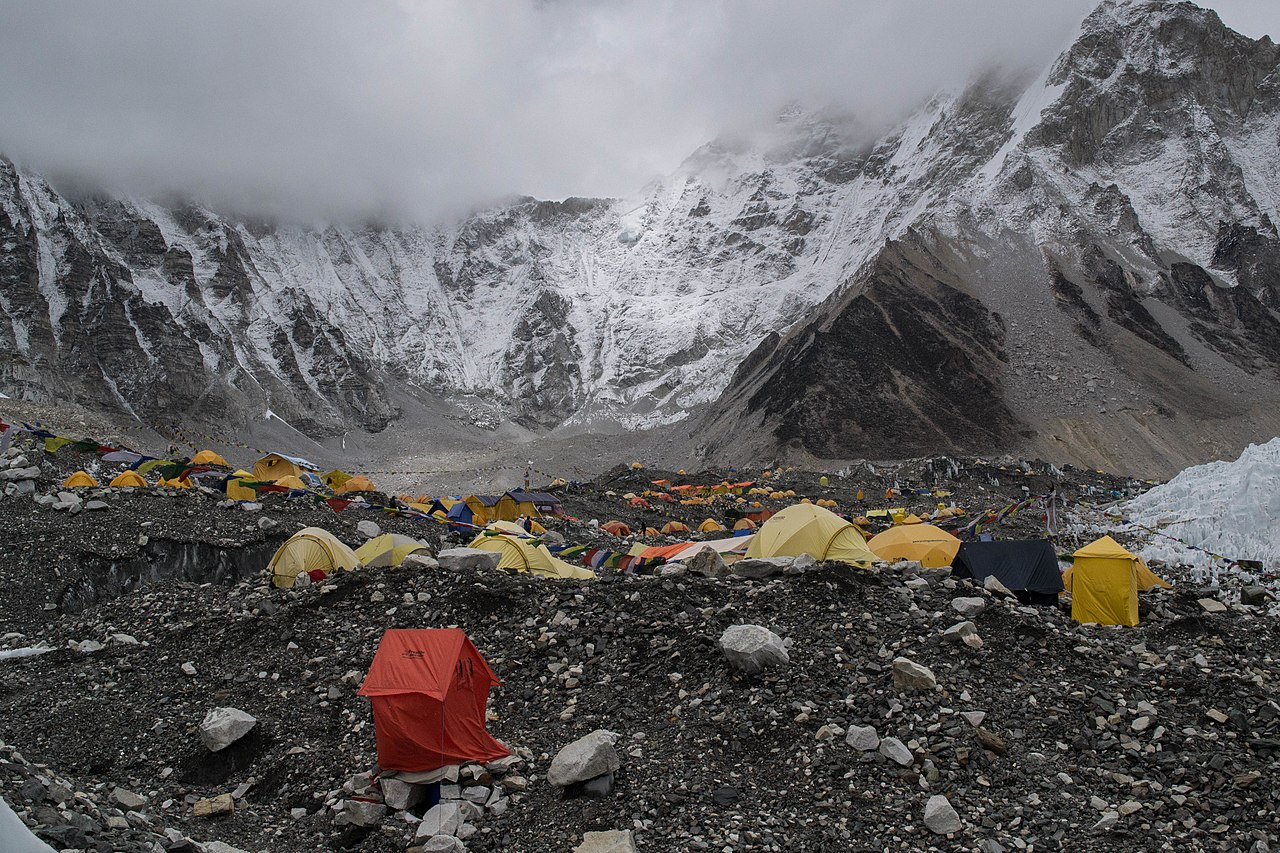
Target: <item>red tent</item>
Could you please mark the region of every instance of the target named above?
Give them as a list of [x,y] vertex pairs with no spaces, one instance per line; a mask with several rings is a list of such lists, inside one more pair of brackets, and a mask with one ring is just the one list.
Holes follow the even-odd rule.
[[462,629],[394,629],[385,631],[359,693],[372,698],[379,766],[385,770],[421,772],[452,764],[492,761],[510,753],[486,731],[486,711],[489,689],[501,683]]

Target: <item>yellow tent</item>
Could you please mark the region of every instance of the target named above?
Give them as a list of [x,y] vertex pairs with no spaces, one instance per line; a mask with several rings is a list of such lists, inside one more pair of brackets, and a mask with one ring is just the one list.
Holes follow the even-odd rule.
[[595,574],[586,568],[575,566],[554,557],[544,544],[534,544],[527,538],[520,536],[525,532],[517,525],[507,522],[496,522],[472,541],[469,547],[495,552],[502,556],[498,568],[535,574],[550,578],[577,579],[594,579]]
[[723,531],[725,528],[716,520],[712,518],[707,518],[698,526],[698,531],[702,533]]
[[78,470],[63,481],[63,488],[95,487],[99,485],[98,481],[86,472],[82,470]]
[[135,471],[127,470],[118,475],[112,479],[109,485],[112,487],[145,487],[149,485],[145,479]]
[[351,477],[339,486],[335,488],[335,492],[340,494],[362,492],[370,492],[377,491],[376,487],[370,479],[363,475],[356,475]]
[[305,490],[309,487],[297,476],[290,475],[279,478],[275,481],[273,485],[287,488],[293,490]]
[[886,561],[903,560],[914,560],[929,568],[941,568],[951,565],[960,546],[960,539],[932,525],[923,523],[917,518],[915,522],[910,522],[895,526],[876,535],[869,541],[868,546],[878,557]]
[[764,523],[753,537],[747,551],[747,557],[797,556],[807,553],[818,560],[830,560],[866,567],[879,558],[869,550],[861,533],[849,522],[826,509],[812,504],[796,504],[777,513]]
[[1063,576],[1064,587],[1072,593],[1072,618],[1080,622],[1094,622],[1105,624],[1138,625],[1138,592],[1148,590],[1155,586],[1170,587],[1168,583],[1154,574],[1140,558],[1130,552],[1109,536],[1104,536],[1074,553],[1074,565]]
[[256,491],[242,484],[244,480],[253,481],[252,474],[241,469],[236,471],[232,477],[227,480],[226,487],[226,494],[229,499],[239,501],[252,501],[256,499]]
[[668,535],[690,532],[689,526],[679,521],[668,521],[661,529],[661,533]]
[[191,488],[191,482],[187,479],[180,479],[176,478],[166,479],[162,478],[158,481],[157,485],[162,487],[181,488],[187,489]]
[[736,531],[745,530],[754,530],[757,526],[753,520],[743,517],[736,522],[733,529]]
[[368,540],[354,551],[363,566],[374,567],[402,566],[405,557],[411,554],[421,552],[429,554],[428,546],[424,543],[407,536],[391,533],[386,533]]
[[320,571],[326,576],[338,569],[350,571],[360,565],[360,561],[354,552],[329,532],[320,528],[308,527],[296,533],[283,543],[272,558],[268,567],[271,573],[273,585],[279,588],[292,587],[298,575],[305,572]]
[[213,451],[208,449],[199,451],[191,460],[193,465],[203,465],[223,467],[229,468],[230,466],[224,457]]
[[340,470],[335,469],[323,475],[321,479],[327,487],[334,490],[338,489],[351,479],[352,475]]
[[304,470],[303,468],[288,458],[276,453],[271,453],[258,460],[254,465],[252,471],[253,477],[258,481],[274,481],[287,476],[300,477]]

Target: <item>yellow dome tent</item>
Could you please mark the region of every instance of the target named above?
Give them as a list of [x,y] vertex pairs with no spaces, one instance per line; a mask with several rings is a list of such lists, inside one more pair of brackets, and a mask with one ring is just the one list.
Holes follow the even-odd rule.
[[798,556],[806,553],[821,561],[829,560],[868,568],[878,557],[868,549],[862,534],[849,522],[826,509],[812,504],[796,504],[780,511],[767,520],[753,537],[747,551],[747,557]]
[[145,487],[149,485],[145,479],[135,471],[127,470],[118,475],[112,479],[109,485],[114,488],[127,487]]
[[287,476],[299,477],[306,469],[291,458],[275,453],[271,453],[256,461],[252,469],[252,474],[256,481],[271,482]]
[[335,492],[340,494],[362,492],[373,492],[378,490],[370,479],[363,475],[356,475],[351,477],[339,486],[335,488]]
[[338,469],[334,469],[323,475],[321,478],[325,485],[330,489],[337,490],[347,482],[352,479],[352,475]]
[[661,529],[661,533],[668,535],[690,532],[689,527],[682,522],[676,521],[668,521]]
[[723,531],[725,528],[716,520],[712,518],[707,518],[698,526],[698,531],[703,533]]
[[925,568],[941,568],[951,565],[960,546],[960,540],[951,534],[932,525],[923,523],[914,516],[916,522],[907,521],[875,535],[868,543],[869,549],[884,561],[907,560],[919,561]]
[[305,490],[309,487],[297,476],[289,475],[280,478],[274,481],[273,485],[290,489],[291,490]]
[[733,529],[736,531],[747,530],[756,530],[757,524],[752,519],[743,517],[736,522]]
[[430,553],[427,544],[410,537],[392,533],[386,533],[370,539],[353,552],[365,567],[400,567],[407,556],[414,553]]
[[161,478],[157,483],[158,486],[165,487],[189,489],[192,485],[189,479],[180,479],[175,477],[170,479]]
[[1147,591],[1156,586],[1171,588],[1170,584],[1154,574],[1140,558],[1130,552],[1109,536],[1104,536],[1075,552],[1073,566],[1063,574],[1064,588],[1072,594],[1072,618],[1080,622],[1095,622],[1102,624],[1138,625],[1138,591]]
[[292,588],[298,575],[305,572],[320,571],[326,576],[339,569],[350,571],[360,565],[360,561],[354,552],[329,532],[320,528],[309,527],[300,530],[283,543],[272,558],[268,566],[271,573],[273,585],[279,588]]
[[572,579],[595,579],[595,574],[588,569],[572,565],[553,556],[544,544],[534,544],[527,538],[520,536],[525,532],[517,525],[506,522],[496,522],[472,541],[468,547],[494,552],[502,555],[498,568],[535,574],[549,578]]
[[253,481],[252,473],[239,469],[226,482],[226,492],[228,499],[239,501],[253,501],[257,498],[255,490],[244,485],[243,481]]
[[202,450],[195,454],[191,461],[193,465],[215,466],[229,468],[231,467],[224,457],[213,451],[207,449]]
[[95,487],[99,485],[98,481],[86,472],[82,470],[78,470],[64,480],[63,485],[64,488],[74,488]]

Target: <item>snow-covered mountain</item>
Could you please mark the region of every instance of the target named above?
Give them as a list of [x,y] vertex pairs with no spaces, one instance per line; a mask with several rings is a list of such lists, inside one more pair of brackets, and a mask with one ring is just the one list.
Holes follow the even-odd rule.
[[[679,422],[696,409],[699,439],[708,455],[791,450],[836,458],[946,446],[971,449],[1058,442],[1086,456],[1103,428],[1195,457],[1173,441],[1235,444],[1273,427],[1280,362],[1280,244],[1275,225],[1280,195],[1280,49],[1231,32],[1213,14],[1188,3],[1106,1],[1084,22],[1078,37],[1036,80],[1014,82],[996,74],[936,96],[888,134],[869,142],[856,121],[789,112],[763,140],[719,140],[694,153],[679,169],[625,200],[518,201],[439,228],[298,228],[242,221],[200,207],[118,197],[69,197],[5,160],[0,164],[0,393],[79,401],[152,421],[173,416],[225,420],[271,410],[308,430],[335,431],[352,422],[375,432],[395,422],[399,387],[470,399],[536,430],[606,418],[637,428]],[[1198,418],[1232,425],[1194,431]]]

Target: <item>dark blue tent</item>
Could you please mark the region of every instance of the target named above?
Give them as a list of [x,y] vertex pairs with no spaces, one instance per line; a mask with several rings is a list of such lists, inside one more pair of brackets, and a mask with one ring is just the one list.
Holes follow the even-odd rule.
[[459,524],[450,523],[450,529],[456,531],[465,531],[471,529],[465,525],[473,525],[473,514],[471,509],[465,501],[459,501],[447,512],[447,518],[452,522],[459,522]]
[[962,543],[952,564],[953,578],[970,578],[980,586],[988,576],[994,576],[1025,604],[1054,605],[1064,588],[1055,551],[1049,540],[1027,540],[1023,541],[971,541]]

